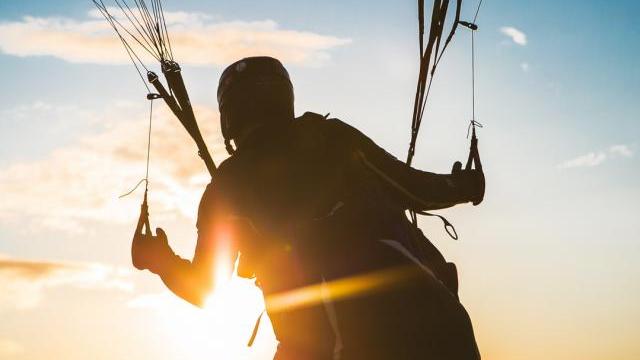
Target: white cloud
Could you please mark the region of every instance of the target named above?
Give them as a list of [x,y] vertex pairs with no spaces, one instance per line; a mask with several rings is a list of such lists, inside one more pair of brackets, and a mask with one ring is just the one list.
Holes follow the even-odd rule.
[[530,65],[526,62],[522,62],[520,65],[521,69],[525,72],[528,72],[530,68]]
[[[129,223],[138,216],[141,191],[122,200],[117,197],[128,190],[144,176],[146,153],[147,114],[133,109],[117,111],[118,120],[110,120],[108,116],[100,115],[106,129],[96,134],[87,135],[53,151],[41,160],[12,163],[0,170],[0,186],[3,198],[0,204],[0,223],[8,224],[23,231],[55,229],[73,233],[83,233],[86,226],[92,222],[112,223]],[[174,216],[178,214],[192,218],[196,215],[198,201],[209,178],[205,168],[190,137],[171,113],[163,107],[156,106],[154,114],[151,153],[149,202],[155,216]],[[218,110],[196,106],[195,111],[204,137],[208,140],[209,148],[217,162],[226,156],[218,130]]]
[[21,355],[24,351],[23,347],[18,343],[12,340],[6,339],[0,339],[0,358],[5,359],[10,359],[15,356]]
[[514,43],[518,45],[525,46],[527,43],[527,38],[526,34],[514,27],[506,26],[505,27],[501,27],[500,30],[503,34],[509,37]]
[[633,152],[629,146],[624,144],[621,144],[617,145],[613,145],[609,148],[609,152],[613,155],[615,156],[619,156],[628,158],[633,156]]
[[0,312],[4,309],[27,309],[36,307],[42,300],[47,289],[68,286],[85,289],[114,289],[120,291],[133,291],[133,285],[128,279],[130,272],[127,270],[96,263],[72,263],[48,261],[36,261],[4,257],[0,256]]
[[567,161],[558,166],[561,168],[592,167],[599,165],[606,160],[607,156],[604,152],[590,152],[590,153],[583,155]]
[[[277,23],[271,20],[255,21],[234,21],[216,22],[209,16],[197,13],[173,12],[165,12],[172,44],[176,58],[181,64],[202,65],[225,65],[242,57],[253,55],[269,55],[277,57],[286,63],[306,65],[320,65],[331,57],[327,51],[333,48],[350,43],[350,39],[341,38],[302,31],[281,29]],[[129,59],[122,45],[105,20],[95,10],[90,12],[88,18],[80,20],[56,17],[38,17],[26,16],[20,21],[0,23],[0,51],[15,56],[36,56],[49,55],[74,63],[119,64],[129,63]],[[139,55],[146,55],[140,47]]]
[[620,157],[629,158],[633,156],[633,151],[628,145],[620,144],[611,146],[605,151],[591,152],[567,161],[557,166],[562,169],[584,167],[594,167],[600,165],[606,161],[613,158]]

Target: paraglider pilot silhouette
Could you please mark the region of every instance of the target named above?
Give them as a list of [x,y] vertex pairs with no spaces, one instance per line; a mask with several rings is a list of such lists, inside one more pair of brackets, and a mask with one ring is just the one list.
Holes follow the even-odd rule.
[[[481,170],[462,169],[460,163],[455,164],[451,174],[436,174],[417,170],[391,156],[361,132],[341,121],[309,112],[295,119],[293,86],[286,70],[278,60],[268,57],[250,57],[232,64],[222,74],[217,92],[222,130],[230,157],[221,164],[212,183],[207,186],[199,206],[197,246],[192,261],[174,255],[163,229],[158,228],[156,236],[142,233],[142,224],[148,221],[146,205],[142,210],[132,246],[133,266],[156,273],[172,292],[193,304],[201,305],[213,285],[212,268],[222,246],[231,249],[229,263],[233,264],[239,253],[238,276],[255,279],[265,296],[266,309],[279,342],[275,359],[478,359],[479,355],[469,317],[457,298],[457,271],[407,218],[405,212],[435,210],[465,203],[480,204],[484,195],[484,176]],[[323,286],[322,299],[283,302],[286,293]]]

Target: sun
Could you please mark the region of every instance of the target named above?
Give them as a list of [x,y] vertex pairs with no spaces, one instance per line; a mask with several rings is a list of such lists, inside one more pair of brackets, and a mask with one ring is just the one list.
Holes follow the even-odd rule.
[[240,278],[236,275],[234,267],[220,260],[214,269],[215,287],[202,309],[194,307],[172,295],[158,307],[157,318],[164,337],[162,346],[169,348],[171,352],[176,354],[176,359],[245,359],[250,360],[271,359],[275,351],[276,343],[272,328],[268,317],[264,316],[261,321],[258,336],[253,346],[248,348],[247,344],[257,319],[264,309],[264,302],[261,291],[257,288],[252,280]]

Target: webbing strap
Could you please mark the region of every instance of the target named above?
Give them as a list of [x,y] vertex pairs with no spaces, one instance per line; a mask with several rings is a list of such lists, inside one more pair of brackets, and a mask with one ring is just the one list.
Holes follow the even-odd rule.
[[[356,152],[356,154],[365,165],[390,185],[392,186],[409,198],[418,203],[428,206],[428,204],[389,176],[373,164],[367,160],[366,156],[360,151]],[[458,240],[458,236],[454,226],[443,216],[436,214],[429,213],[425,211],[413,211],[413,213],[428,216],[434,216],[439,218],[443,221],[445,230],[450,237],[455,240]]]
[[437,214],[430,213],[425,211],[416,211],[415,213],[420,215],[427,216],[438,217],[443,222],[445,231],[446,231],[449,236],[454,240],[458,240],[458,236],[457,232],[455,228],[444,216]]
[[265,312],[265,310],[263,310],[258,317],[256,321],[250,338],[247,344],[248,347],[251,347],[253,344],[256,338],[261,320],[261,319]]

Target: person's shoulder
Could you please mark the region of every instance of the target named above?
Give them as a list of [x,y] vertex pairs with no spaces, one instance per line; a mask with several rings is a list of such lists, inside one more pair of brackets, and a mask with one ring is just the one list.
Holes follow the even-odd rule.
[[216,176],[222,175],[226,175],[228,173],[232,171],[232,170],[236,165],[238,161],[238,155],[237,157],[235,153],[234,155],[228,157],[221,162],[218,166],[215,172]]
[[294,122],[294,127],[297,129],[301,129],[305,130],[309,129],[320,128],[326,126],[328,119],[329,114],[323,115],[316,113],[307,111],[302,115],[296,118]]
[[352,132],[357,130],[338,118],[330,117],[330,114],[323,115],[316,113],[307,111],[301,116],[297,118],[295,123],[297,127],[305,131],[313,130],[331,134]]
[[308,111],[296,119],[296,123],[301,124],[313,126],[313,125],[318,126],[332,126],[340,123],[345,124],[340,119],[330,117],[330,113],[325,114],[327,115],[322,115],[318,113]]
[[203,216],[207,216],[213,212],[215,208],[225,201],[225,195],[228,191],[229,184],[235,183],[232,179],[237,172],[233,169],[237,167],[237,158],[235,155],[227,158],[220,163],[217,167],[213,177],[206,187],[202,195],[198,209],[198,224]]
[[246,167],[245,163],[247,159],[246,154],[242,151],[237,151],[233,154],[222,161],[216,170],[215,174],[216,182],[220,181],[223,182],[227,179],[237,176],[239,171],[242,167]]
[[323,115],[312,112],[305,112],[302,116],[298,117],[294,122],[292,138],[294,143],[298,144],[304,148],[321,148],[329,146],[334,147],[339,147],[345,137],[344,135],[349,132],[349,126],[345,123],[338,119],[329,117],[329,114]]
[[235,170],[238,166],[238,158],[235,154],[234,156],[230,156],[219,163],[215,171],[214,175],[209,183],[206,187],[203,195],[203,199],[210,196],[227,182],[229,181],[228,179],[232,178],[237,171]]

